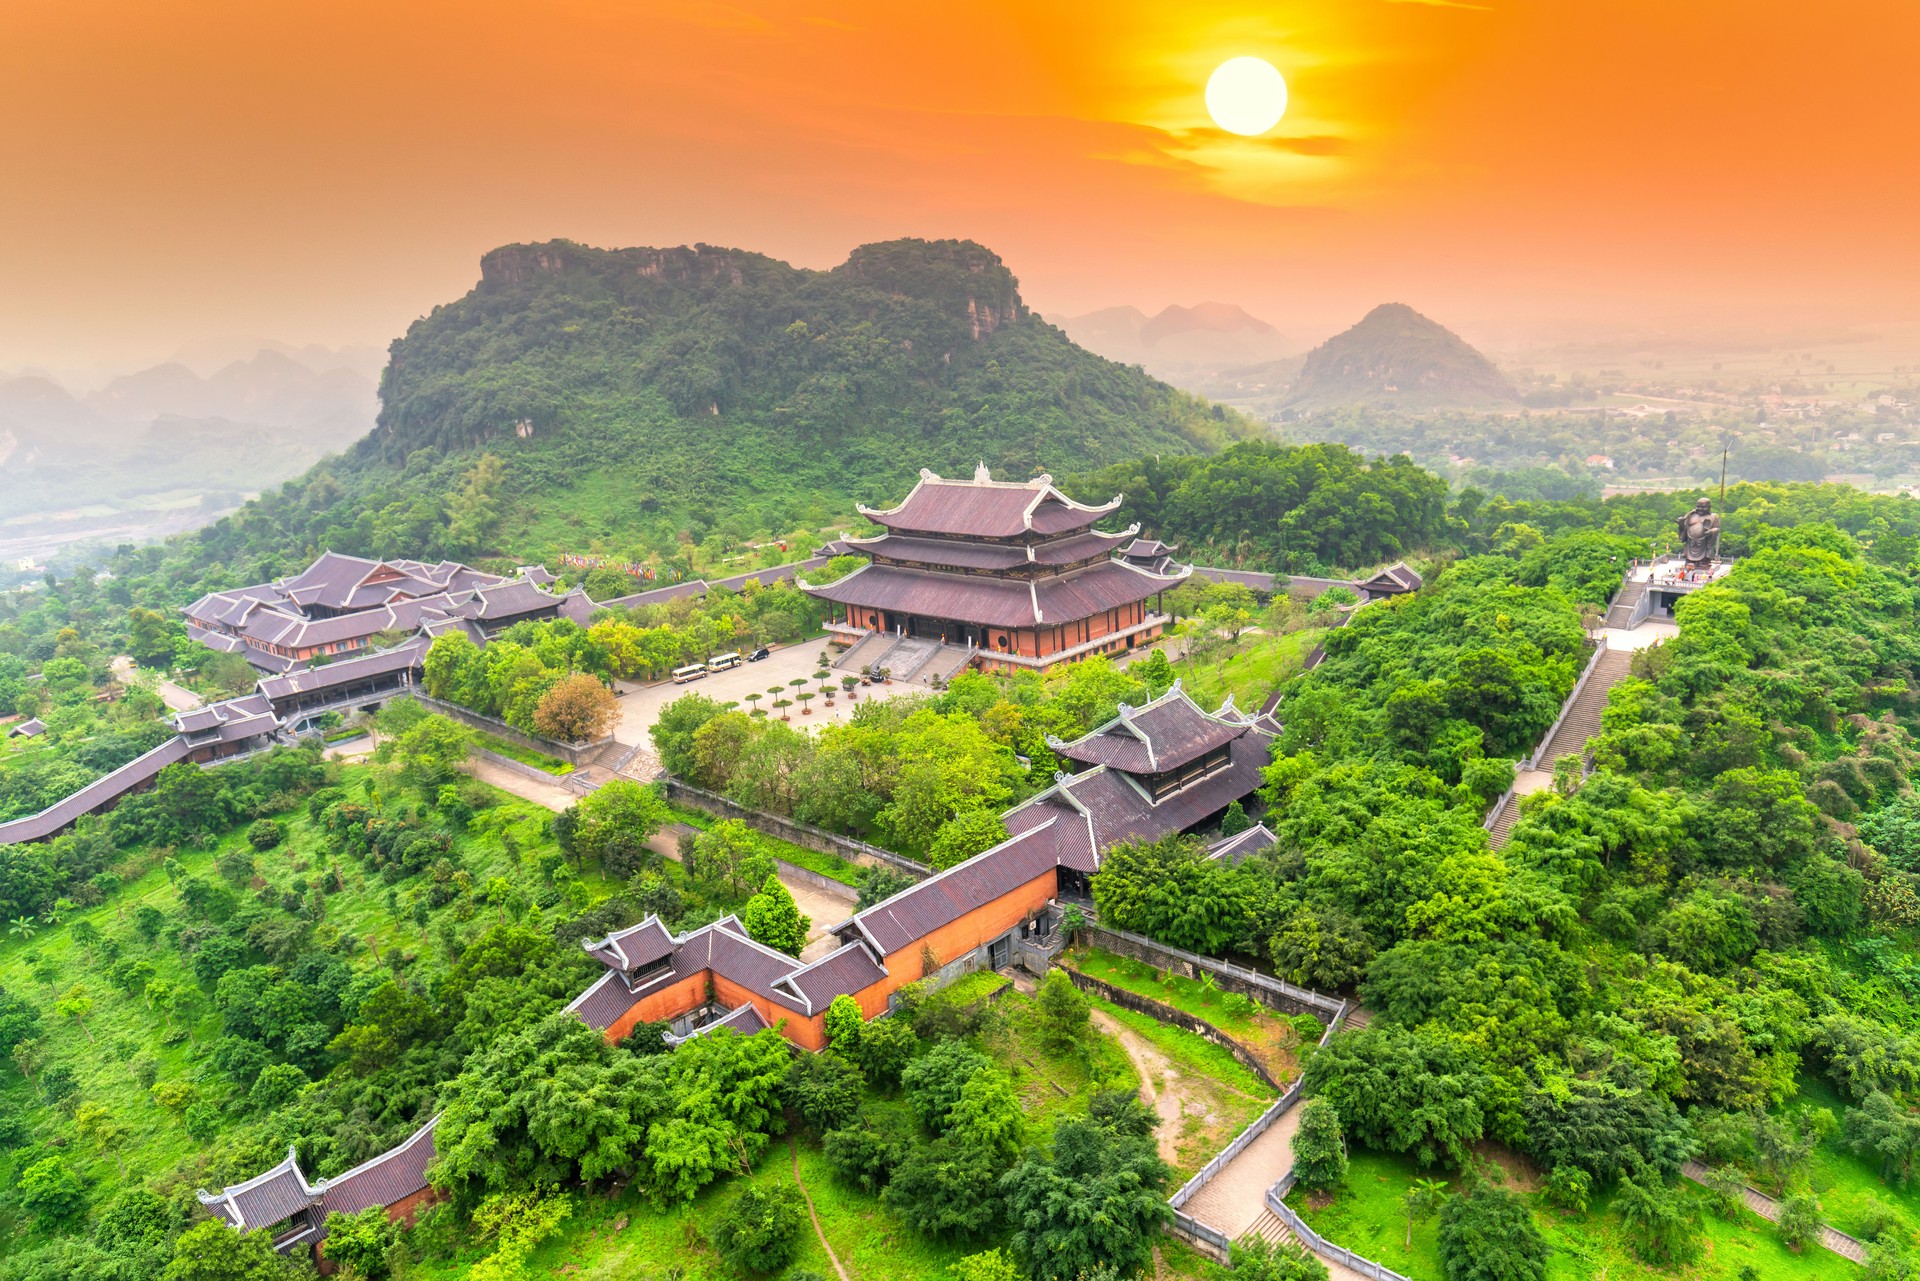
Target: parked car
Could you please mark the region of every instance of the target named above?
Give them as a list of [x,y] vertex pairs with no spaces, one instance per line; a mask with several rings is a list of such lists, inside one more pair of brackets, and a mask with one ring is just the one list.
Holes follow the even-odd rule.
[[770,655],[770,650],[764,646],[756,649],[748,656],[747,661],[751,662],[755,662],[767,659]]

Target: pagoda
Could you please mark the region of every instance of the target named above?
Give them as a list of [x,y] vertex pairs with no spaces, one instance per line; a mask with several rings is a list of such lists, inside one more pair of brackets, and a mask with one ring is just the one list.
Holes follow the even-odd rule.
[[1157,639],[1166,625],[1159,595],[1184,581],[1192,570],[1163,559],[1152,569],[1113,555],[1138,534],[1138,524],[1110,534],[1092,527],[1121,504],[1121,495],[1097,506],[1068,499],[1045,474],[1024,482],[995,481],[982,463],[971,480],[945,479],[923,468],[919,482],[900,504],[888,509],[859,508],[861,514],[887,532],[874,538],[846,540],[848,551],[867,556],[870,562],[830,584],[803,589],[837,606],[828,628],[840,642],[857,646],[870,638],[898,637],[933,642],[985,667],[1002,670],[1040,669],[1093,654],[1124,652]]

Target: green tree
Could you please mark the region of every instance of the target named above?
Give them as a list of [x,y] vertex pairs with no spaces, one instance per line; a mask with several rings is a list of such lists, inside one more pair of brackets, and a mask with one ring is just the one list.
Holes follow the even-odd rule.
[[1348,1160],[1337,1107],[1323,1098],[1310,1098],[1301,1105],[1299,1125],[1291,1141],[1296,1177],[1300,1186],[1313,1190],[1331,1189],[1345,1182]]
[[613,779],[583,798],[569,811],[575,815],[571,837],[578,854],[600,863],[609,874],[623,878],[643,869],[654,859],[649,843],[672,817],[658,788],[623,779]]
[[1639,1180],[1621,1176],[1613,1206],[1625,1225],[1627,1239],[1636,1254],[1645,1261],[1662,1266],[1674,1266],[1689,1262],[1700,1253],[1700,1217],[1698,1209],[1689,1202],[1680,1191],[1650,1177]]
[[1297,1243],[1277,1244],[1249,1235],[1230,1244],[1231,1275],[1235,1281],[1327,1281],[1329,1274],[1326,1264]]
[[1090,1017],[1090,1005],[1088,999],[1060,968],[1049,969],[1039,988],[1035,1003],[1043,1039],[1055,1050],[1064,1050],[1080,1042],[1087,1034]]
[[1412,1228],[1416,1222],[1423,1222],[1437,1214],[1444,1205],[1447,1197],[1447,1187],[1443,1180],[1420,1177],[1415,1177],[1402,1199],[1402,1207],[1406,1217],[1406,1247],[1410,1250]]
[[1335,1105],[1344,1133],[1368,1147],[1388,1151],[1413,1153],[1422,1164],[1446,1163],[1464,1167],[1473,1145],[1482,1136],[1485,1116],[1480,1100],[1492,1085],[1475,1062],[1452,1043],[1389,1025],[1376,1024],[1356,1033],[1337,1037],[1313,1055],[1304,1074],[1304,1088],[1310,1097],[1323,1097]]
[[1035,1281],[1073,1281],[1108,1266],[1117,1274],[1128,1277],[1151,1262],[1153,1241],[1172,1214],[1164,1198],[1171,1175],[1149,1138],[1118,1135],[1085,1119],[1073,1118],[1055,1124],[1050,1160],[1034,1150],[999,1181],[1014,1226],[1013,1249]]
[[1007,839],[1008,833],[999,815],[989,809],[975,809],[961,813],[941,826],[927,849],[927,864],[937,870],[945,869],[975,856]]
[[741,912],[741,921],[751,938],[767,946],[797,957],[806,943],[811,920],[801,914],[792,895],[776,875],[768,875],[759,893],[748,900]]
[[325,1253],[327,1259],[337,1266],[352,1268],[357,1275],[372,1281],[383,1281],[391,1274],[387,1262],[388,1252],[399,1234],[383,1206],[374,1205],[352,1214],[336,1211],[327,1215]]
[[757,833],[741,820],[728,819],[717,823],[694,839],[692,850],[682,859],[689,877],[735,901],[743,898],[775,873],[772,857],[763,850]]
[[751,1184],[742,1189],[717,1220],[711,1232],[711,1240],[721,1259],[738,1272],[764,1275],[782,1270],[797,1254],[804,1222],[797,1198]]
[[1468,1195],[1450,1198],[1441,1212],[1438,1239],[1440,1259],[1447,1281],[1545,1281],[1548,1247],[1534,1223],[1526,1202],[1512,1192],[1484,1187]]
[[49,1156],[25,1167],[19,1177],[17,1194],[20,1206],[30,1212],[42,1228],[54,1228],[77,1219],[86,1209],[85,1187],[60,1158]]
[[205,1219],[186,1230],[174,1242],[172,1256],[159,1281],[293,1281],[301,1275],[296,1265],[274,1252],[269,1235],[258,1232],[239,1233],[217,1219]]
[[797,1113],[820,1135],[850,1123],[857,1113],[865,1092],[860,1071],[837,1052],[829,1051],[798,1056],[788,1070],[782,1088],[782,1098],[785,1105]]
[[1797,1252],[1809,1243],[1819,1240],[1822,1224],[1818,1203],[1811,1193],[1802,1191],[1789,1196],[1782,1201],[1777,1226],[1782,1242]]

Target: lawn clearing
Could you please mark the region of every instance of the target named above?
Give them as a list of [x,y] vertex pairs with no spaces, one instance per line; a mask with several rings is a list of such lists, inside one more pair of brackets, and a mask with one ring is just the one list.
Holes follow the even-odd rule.
[[1318,628],[1280,635],[1243,633],[1239,641],[1226,645],[1195,662],[1180,660],[1174,666],[1186,692],[1204,707],[1214,708],[1231,693],[1240,709],[1257,712],[1273,690],[1303,669],[1306,658],[1324,633]]
[[572,763],[485,732],[478,732],[475,739],[476,745],[485,750],[529,766],[556,777],[571,774],[575,768]]
[[1299,1071],[1299,1034],[1289,1019],[1251,1001],[1196,981],[1095,948],[1076,948],[1064,957],[1065,964],[1083,973],[1140,996],[1164,1003],[1213,1025],[1250,1050],[1278,1082],[1288,1084]]
[[[1313,1229],[1334,1242],[1417,1281],[1445,1281],[1438,1256],[1436,1219],[1414,1225],[1409,1249],[1403,1199],[1415,1177],[1445,1177],[1446,1171],[1420,1169],[1410,1158],[1355,1148],[1351,1153],[1347,1183],[1325,1204],[1315,1209],[1305,1193],[1295,1190],[1287,1202]],[[1747,1212],[1731,1223],[1709,1213],[1704,1216],[1702,1258],[1677,1274],[1695,1281],[1740,1281],[1742,1267],[1753,1267],[1761,1281],[1840,1281],[1861,1276],[1857,1265],[1816,1247],[1797,1255],[1781,1244],[1773,1225]],[[1609,1212],[1612,1196],[1597,1196],[1586,1215],[1563,1214],[1530,1195],[1537,1223],[1552,1250],[1548,1265],[1548,1281],[1664,1281],[1677,1273],[1642,1263],[1625,1245],[1621,1220]],[[1687,1184],[1687,1194],[1705,1205],[1705,1194]]]

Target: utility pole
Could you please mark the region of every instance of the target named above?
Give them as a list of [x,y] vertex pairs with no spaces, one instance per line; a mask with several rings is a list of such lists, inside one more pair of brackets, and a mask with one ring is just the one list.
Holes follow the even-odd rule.
[[1723,435],[1723,457],[1720,481],[1719,496],[1720,503],[1724,508],[1726,484],[1727,463],[1730,446],[1731,434]]

